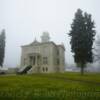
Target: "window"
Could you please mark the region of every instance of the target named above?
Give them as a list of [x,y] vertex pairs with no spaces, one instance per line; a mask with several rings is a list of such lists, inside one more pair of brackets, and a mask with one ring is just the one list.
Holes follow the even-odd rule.
[[46,71],[47,73],[48,69],[46,66]]
[[47,57],[43,57],[43,64],[48,64],[48,58]]
[[30,63],[31,65],[35,65],[35,56],[30,56]]
[[35,65],[35,56],[33,56],[33,65]]
[[24,65],[26,65],[26,58],[24,58]]
[[59,59],[57,59],[57,65],[61,64],[60,63]]
[[57,54],[59,57],[59,50],[57,50]]
[[44,73],[45,69],[43,66],[43,71]]
[[47,72],[48,70],[48,68],[47,67],[43,67],[42,71],[43,69],[43,72]]

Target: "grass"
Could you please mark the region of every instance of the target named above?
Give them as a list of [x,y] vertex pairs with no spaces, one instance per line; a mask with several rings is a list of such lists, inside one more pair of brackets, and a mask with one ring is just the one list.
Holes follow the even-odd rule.
[[66,72],[67,73],[63,73],[47,74],[41,74],[23,75],[12,75],[0,76],[0,100],[100,100],[100,73],[87,73],[83,76],[80,75],[80,73],[76,73]]

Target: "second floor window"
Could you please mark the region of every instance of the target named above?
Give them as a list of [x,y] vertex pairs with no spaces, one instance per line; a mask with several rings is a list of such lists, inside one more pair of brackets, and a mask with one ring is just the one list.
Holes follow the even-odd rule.
[[43,64],[48,64],[48,58],[47,57],[43,57]]

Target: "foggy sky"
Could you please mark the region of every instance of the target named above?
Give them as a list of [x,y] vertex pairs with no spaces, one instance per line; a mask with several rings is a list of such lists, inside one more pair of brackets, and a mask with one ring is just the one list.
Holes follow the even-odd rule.
[[69,64],[73,63],[73,59],[72,54],[70,48],[70,42],[69,44],[70,39],[66,33],[69,33],[71,22],[72,24],[72,19],[74,18],[74,14],[78,8],[80,8],[84,11],[88,12],[88,13],[92,14],[92,18],[93,18],[96,24],[96,30],[99,35],[100,27],[100,16],[99,12],[100,6],[100,0],[0,0],[0,31],[3,29],[7,30],[6,31],[6,46],[5,59],[4,66],[11,67],[15,67],[19,65],[20,65],[21,47],[21,45],[29,44],[29,43],[33,42],[35,37],[36,37],[38,41],[41,41],[40,37],[42,34],[42,32],[47,31],[50,33],[51,41],[53,41],[58,44],[63,43],[65,43],[64,44],[66,48],[66,63]]

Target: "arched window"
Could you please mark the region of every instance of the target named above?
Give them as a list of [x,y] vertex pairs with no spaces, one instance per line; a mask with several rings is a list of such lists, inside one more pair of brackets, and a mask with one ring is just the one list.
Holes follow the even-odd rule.
[[45,68],[43,66],[43,72],[45,72]]
[[46,66],[46,71],[47,73],[48,69]]

